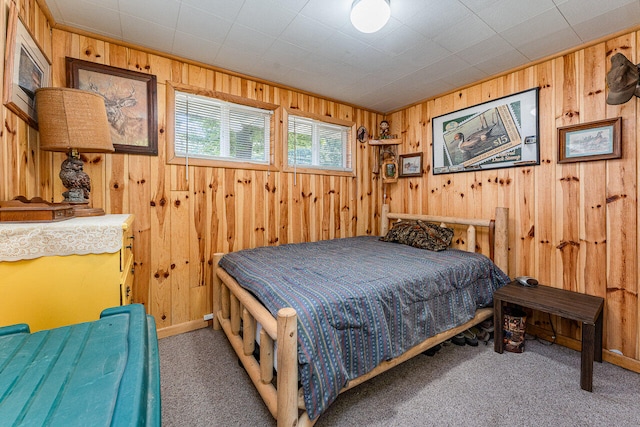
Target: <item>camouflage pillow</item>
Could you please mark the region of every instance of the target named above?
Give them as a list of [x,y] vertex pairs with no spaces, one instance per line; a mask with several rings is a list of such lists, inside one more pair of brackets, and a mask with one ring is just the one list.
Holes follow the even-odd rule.
[[390,242],[395,242],[423,249],[435,251],[440,251],[446,249],[450,244],[454,233],[452,229],[425,222],[420,220],[410,220],[408,221],[402,221],[395,223],[385,236],[381,237],[380,240]]

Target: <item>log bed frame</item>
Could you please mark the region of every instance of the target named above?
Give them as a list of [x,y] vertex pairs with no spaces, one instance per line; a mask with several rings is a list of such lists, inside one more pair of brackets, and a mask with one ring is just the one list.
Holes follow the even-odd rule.
[[[276,318],[252,295],[241,287],[225,270],[218,266],[223,253],[216,253],[214,259],[213,292],[213,329],[223,329],[236,353],[272,415],[277,421],[277,427],[313,426],[317,420],[309,419],[304,404],[302,389],[298,389],[297,342],[297,316],[294,308],[281,308]],[[385,204],[382,210],[382,236],[388,232],[390,220],[417,219],[426,221],[467,227],[466,250],[476,252],[476,227],[487,227],[489,234],[490,257],[498,267],[508,274],[508,208],[496,207],[495,219],[489,220],[395,213],[389,212],[389,206]],[[477,324],[493,316],[493,308],[478,309],[474,318],[463,324],[429,338],[396,358],[384,362],[366,374],[348,382],[341,392],[348,390],[374,377]],[[257,323],[262,326],[260,333],[259,357],[254,357]],[[277,374],[274,382],[274,346],[277,341]]]

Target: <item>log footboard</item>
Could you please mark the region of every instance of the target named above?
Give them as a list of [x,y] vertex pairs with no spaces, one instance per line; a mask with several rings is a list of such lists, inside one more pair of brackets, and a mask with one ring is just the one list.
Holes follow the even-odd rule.
[[[238,285],[236,281],[217,265],[223,254],[217,253],[214,258],[215,270],[213,292],[213,303],[214,317],[213,328],[224,331],[237,355],[273,417],[278,420],[278,426],[294,426],[298,419],[298,405],[297,326],[297,315],[293,308],[284,308],[279,311],[276,319],[249,293]],[[259,354],[257,359],[255,354],[257,322],[261,325]],[[274,367],[277,362],[278,373],[274,384]],[[276,342],[278,347],[277,358],[274,363],[274,357]]]

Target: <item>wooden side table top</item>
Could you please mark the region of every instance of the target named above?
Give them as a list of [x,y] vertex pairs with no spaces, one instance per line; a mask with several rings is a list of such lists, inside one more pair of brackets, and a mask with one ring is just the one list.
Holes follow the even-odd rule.
[[542,285],[535,287],[522,286],[517,282],[512,282],[494,292],[494,350],[499,353],[503,353],[503,331],[502,324],[504,303],[511,303],[581,322],[582,326],[582,337],[580,387],[587,391],[592,391],[593,367],[593,361],[602,362],[602,335],[604,298],[588,295]]
[[495,299],[506,301],[569,319],[579,321],[583,323],[594,324],[602,311],[604,304],[604,298],[565,290],[542,285],[535,287],[526,287],[521,285],[516,282],[512,282],[502,288],[498,289],[494,294]]

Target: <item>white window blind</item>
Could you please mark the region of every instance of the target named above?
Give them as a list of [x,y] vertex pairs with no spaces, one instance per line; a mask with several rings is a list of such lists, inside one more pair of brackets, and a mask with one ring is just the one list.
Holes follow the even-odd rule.
[[344,171],[352,171],[351,156],[349,140],[351,128],[302,117],[289,115],[288,122],[288,154],[287,158],[289,166]]
[[270,127],[272,111],[227,102],[212,98],[175,91],[175,155],[181,157],[190,157],[206,159],[238,161],[268,164],[270,148]]

